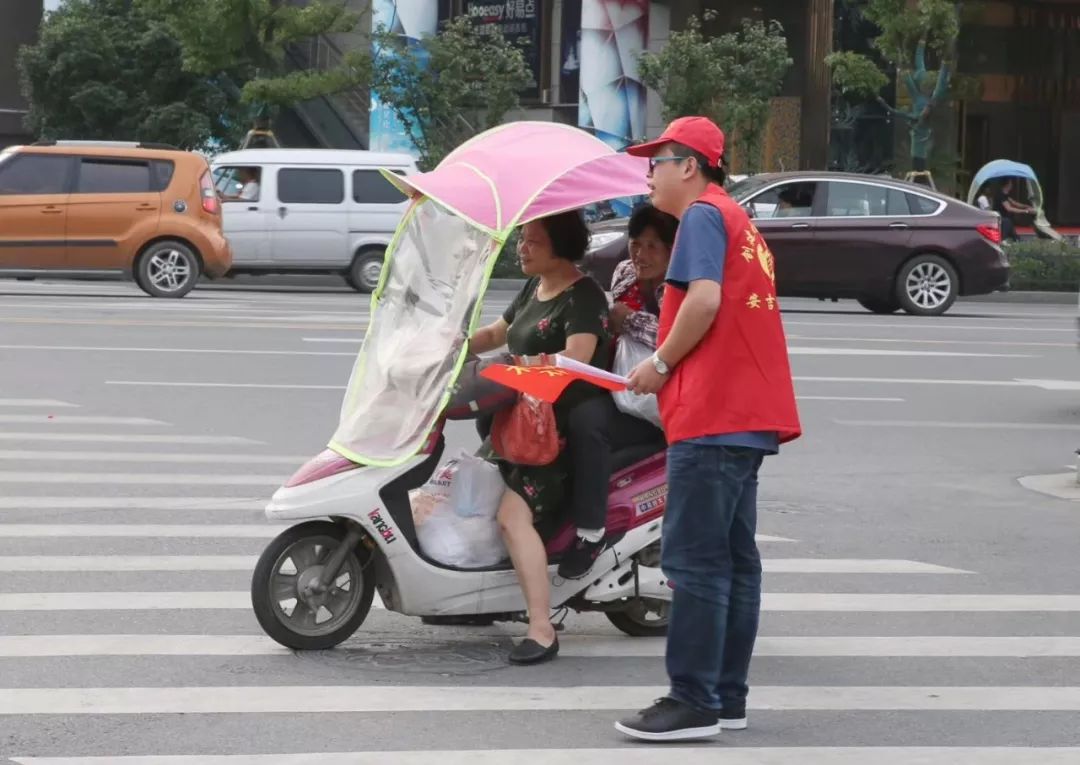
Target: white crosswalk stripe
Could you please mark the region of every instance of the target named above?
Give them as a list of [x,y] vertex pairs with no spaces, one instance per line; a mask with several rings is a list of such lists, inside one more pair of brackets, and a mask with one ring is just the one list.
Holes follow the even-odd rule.
[[[667,688],[654,686],[620,686],[618,694],[609,686],[473,686],[464,694],[460,686],[413,686],[314,685],[310,686],[264,686],[81,688],[0,688],[0,715],[94,714],[99,715],[295,713],[298,698],[304,698],[304,713],[372,713],[454,711],[500,711],[609,710],[614,712],[625,709],[627,698],[650,699],[665,695]],[[1080,712],[1080,687],[898,686],[756,686],[747,709],[762,710],[841,711],[853,710],[1014,711],[1049,711]]]
[[[16,555],[8,556],[0,555],[0,572],[61,572],[155,571],[252,571],[258,557],[252,556],[214,555],[184,556],[162,555],[140,556],[110,555],[105,556],[77,555],[54,556]],[[963,574],[972,573],[963,570],[911,561],[840,559],[766,559],[761,560],[765,573],[793,573],[816,574],[820,573],[887,574]]]
[[[829,636],[791,637],[763,636],[755,644],[754,655],[765,657],[933,657],[972,658],[1007,657],[1022,658],[1045,657],[1080,657],[1080,638],[1044,636],[1005,637],[911,636],[893,637],[869,636]],[[60,656],[239,656],[284,654],[290,650],[261,635],[123,635],[104,634],[100,635],[60,635],[0,636],[0,658]],[[621,637],[593,637],[585,635],[569,635],[561,640],[560,656],[588,658],[637,657],[662,657],[667,643],[663,638],[639,638],[631,641]]]
[[[0,390],[0,633],[0,725],[8,761],[28,765],[610,765],[1073,765],[1080,760],[1076,737],[1058,733],[1080,712],[1080,687],[1067,668],[1080,656],[1080,595],[1067,583],[1032,592],[988,585],[972,556],[914,553],[892,544],[867,559],[816,534],[808,518],[763,512],[759,532],[766,589],[749,701],[751,732],[723,734],[717,746],[627,747],[610,723],[663,693],[665,639],[626,637],[598,614],[571,615],[560,637],[560,660],[547,667],[520,671],[505,667],[505,651],[522,626],[434,627],[386,610],[380,598],[355,636],[334,651],[299,654],[269,639],[253,617],[248,579],[261,545],[287,527],[261,521],[269,495],[305,457],[269,447],[248,436],[202,433],[157,410],[97,411],[65,392]],[[353,296],[254,295],[205,291],[206,301],[189,307],[127,298],[128,289],[115,285],[77,285],[81,311],[96,311],[103,295],[114,320],[226,325],[233,319],[257,326],[298,325],[286,345],[245,348],[244,358],[349,356],[368,303]],[[148,368],[118,372],[110,390],[158,396],[306,395],[334,397],[344,381],[249,375],[171,379]],[[1032,380],[933,380],[889,368],[889,377],[806,377],[808,408],[854,407],[846,422],[895,423],[908,398],[865,395],[827,385],[861,380],[886,384],[1017,386]],[[224,340],[215,352],[187,339],[165,353],[137,339],[101,339],[85,348],[121,348],[133,358],[225,356],[243,347]],[[801,345],[795,355],[897,361],[934,352],[819,348]],[[1030,681],[1025,669],[1036,664],[1065,668],[1057,684]],[[983,740],[951,735],[953,719],[974,720],[986,734]],[[77,340],[58,337],[46,345],[77,359]],[[887,738],[893,721],[904,718],[910,739]],[[149,731],[141,746],[129,746],[123,735],[136,727]],[[430,743],[396,740],[402,729],[421,731]],[[320,725],[334,725],[335,748],[323,746]],[[861,719],[876,722],[865,735],[847,727]],[[514,740],[490,738],[514,727],[522,732]],[[108,737],[85,736],[89,721]]]
[[474,750],[462,751],[427,750],[417,751],[394,750],[295,754],[141,756],[98,757],[13,757],[12,761],[21,765],[434,765],[587,765],[610,765],[613,761],[626,765],[655,765],[660,762],[688,765],[785,765],[866,765],[871,762],[877,765],[1073,765],[1080,760],[1080,747],[1040,748],[1022,749],[1018,747],[784,747],[724,748],[722,754],[712,747],[665,747],[661,750],[651,748]]

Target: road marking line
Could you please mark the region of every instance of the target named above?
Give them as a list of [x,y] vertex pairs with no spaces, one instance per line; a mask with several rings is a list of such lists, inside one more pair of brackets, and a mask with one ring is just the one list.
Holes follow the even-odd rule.
[[899,357],[945,357],[968,358],[1036,358],[1036,356],[1024,354],[1010,354],[934,351],[901,350],[860,348],[842,348],[791,346],[788,350],[789,355],[830,356],[876,356]]
[[[289,527],[284,525],[231,524],[20,524],[0,523],[0,538],[257,538],[262,539],[274,537]],[[793,539],[762,534],[758,534],[755,539],[759,543],[794,543]]]
[[1080,612],[1080,595],[1002,594],[934,594],[912,593],[784,593],[763,594],[762,609],[770,611],[811,612],[1051,612]]
[[[1080,657],[1080,637],[1032,636],[1008,637],[952,636],[758,636],[754,648],[754,657],[798,657],[931,658],[977,658],[1006,657],[1015,658]],[[564,636],[560,641],[560,656],[592,658],[615,657],[661,657],[665,655],[666,638],[644,638],[628,641],[623,638],[591,638],[583,636]],[[27,651],[38,650],[28,643]],[[59,643],[55,650],[66,650]]]
[[[653,686],[619,686],[616,694],[611,686],[472,686],[464,693],[461,686],[339,686],[27,688],[0,689],[0,715],[167,714],[297,713],[297,698],[303,698],[302,713],[376,713],[446,711],[532,711],[623,710],[664,695],[666,689]],[[753,710],[778,710],[1041,711],[1080,711],[1080,687],[900,686],[756,686],[747,706]]]
[[77,405],[62,401],[51,399],[32,399],[4,398],[0,400],[0,406],[23,407],[73,408],[77,408]]
[[205,485],[268,486],[279,485],[288,479],[288,476],[268,475],[181,474],[105,473],[66,473],[43,471],[0,471],[0,483],[26,483],[57,484],[64,483],[87,484],[177,485]]
[[[954,613],[985,612],[994,613],[1017,612],[1080,612],[1080,595],[996,594],[826,593],[764,593],[761,610],[773,612],[840,612],[873,613],[947,612]],[[84,592],[0,593],[0,611],[27,610],[37,611],[120,610],[251,609],[250,594],[246,591],[124,592]]]
[[273,538],[286,529],[284,525],[226,524],[22,524],[0,524],[0,538],[208,538],[212,539],[245,538],[262,539]]
[[[20,555],[8,556],[0,555],[0,572],[89,572],[164,571],[253,571],[258,556],[238,555],[99,555],[72,555],[54,556]],[[861,574],[885,573],[898,574],[967,574],[971,572],[912,561],[897,560],[763,559],[762,564],[767,573],[838,573]]]
[[793,378],[795,382],[822,382],[855,383],[904,384],[937,385],[962,385],[1000,387],[1031,387],[1015,380],[972,380],[950,379],[898,378],[852,377],[810,376],[797,376]]
[[181,463],[240,464],[276,464],[302,466],[310,457],[299,456],[279,456],[248,454],[166,453],[51,451],[11,450],[0,450],[0,460],[71,461],[79,461],[84,463],[105,462]]
[[346,343],[358,345],[362,342],[363,338],[347,337],[349,338],[332,338],[310,337],[302,338],[303,342],[316,343]]
[[185,382],[162,381],[106,381],[106,385],[141,386],[175,387],[218,388],[225,388],[280,389],[315,390],[345,390],[347,386],[339,385],[271,384],[255,383]]
[[36,593],[0,593],[0,611],[69,611],[188,610],[223,609],[232,610],[251,609],[250,593],[245,591],[205,591],[165,592],[58,592]]
[[19,765],[430,765],[435,762],[441,765],[564,765],[655,765],[660,761],[692,765],[785,765],[795,763],[802,765],[940,765],[1074,765],[1080,761],[1080,748],[997,747],[725,747],[721,758],[714,747],[679,747],[666,744],[660,757],[655,747],[635,747],[575,749],[462,750],[382,751],[236,755],[136,755],[97,757],[8,757]]
[[795,397],[801,401],[826,401],[849,402],[878,402],[882,403],[887,402],[903,403],[906,399],[895,397],[868,397],[846,396],[804,396],[800,395]]
[[1017,382],[1050,391],[1076,391],[1080,390],[1080,381],[1062,380],[1046,380],[1024,379],[1018,379]]
[[[1047,658],[1080,657],[1080,637],[1025,636],[1021,637],[883,636],[839,636],[779,637],[759,636],[753,651],[757,657],[909,658]],[[60,657],[65,656],[241,656],[286,654],[291,652],[264,635],[176,635],[134,634],[92,635],[32,635],[0,636],[0,658]],[[645,638],[635,639],[563,635],[560,639],[560,656],[571,658],[654,658],[665,656],[665,638]],[[405,655],[417,648],[410,646],[399,649]],[[345,647],[337,650],[347,653],[351,650]]]
[[171,444],[204,445],[230,444],[235,445],[255,445],[263,442],[241,437],[225,436],[158,435],[141,434],[61,433],[20,432],[0,431],[0,440],[29,441],[65,441],[78,442]]
[[168,423],[152,419],[132,417],[87,416],[75,415],[64,415],[48,416],[43,414],[35,415],[18,415],[0,414],[0,423],[42,424],[49,425],[119,425],[142,426],[167,426]]
[[813,342],[866,342],[901,344],[964,345],[987,346],[1034,347],[1057,347],[1076,348],[1076,343],[1053,342],[993,341],[953,339],[911,339],[849,336],[845,337],[820,337],[788,334],[786,339]]
[[0,572],[145,572],[158,571],[181,572],[204,571],[224,572],[229,571],[253,571],[257,560],[257,556],[243,555],[169,555],[152,556],[120,555],[86,555],[52,556],[18,555],[12,556],[0,555]]
[[357,354],[350,352],[273,350],[235,349],[184,348],[160,347],[121,347],[99,346],[56,346],[34,345],[0,345],[0,350],[23,350],[95,352],[156,353],[189,354],[261,355],[280,356],[332,356],[353,357]]
[[37,509],[80,510],[137,509],[142,510],[219,510],[231,512],[238,510],[265,509],[269,500],[246,497],[98,497],[73,496],[69,497],[41,496],[0,496],[0,509],[13,510]]
[[[107,592],[87,591],[82,592],[12,593],[0,593],[0,612],[7,611],[152,611],[175,610],[251,610],[250,591],[183,591],[141,592],[113,591]],[[377,593],[371,607],[380,610],[386,607]]]
[[352,324],[287,323],[245,322],[232,321],[224,322],[130,320],[114,320],[98,318],[86,319],[61,319],[4,317],[3,322],[9,324],[44,325],[48,326],[61,325],[85,326],[91,323],[96,326],[167,327],[189,327],[235,329],[254,329],[277,330],[286,329],[323,331],[342,330],[355,331],[364,325]]
[[1080,430],[1080,424],[993,422],[962,422],[928,421],[883,420],[840,419],[833,419],[836,424],[859,427],[864,426],[898,428],[927,428],[950,429],[993,430],[1011,430],[1032,431],[1037,430],[1070,431]]
[[784,319],[784,326],[817,326],[867,328],[913,329],[922,330],[931,329],[938,331],[958,330],[963,331],[990,331],[994,332],[1011,331],[1038,332],[1075,333],[1075,329],[1040,327],[1027,327],[980,325],[954,325],[947,322],[936,321],[932,323],[918,322],[914,321],[901,323],[861,322],[830,322],[790,320]]
[[146,656],[161,655],[184,656],[238,656],[287,654],[292,652],[264,635],[46,635],[0,636],[0,658],[30,657],[91,656]]
[[971,574],[971,571],[908,560],[870,559],[791,558],[786,559],[763,559],[762,563],[765,573],[837,574]]

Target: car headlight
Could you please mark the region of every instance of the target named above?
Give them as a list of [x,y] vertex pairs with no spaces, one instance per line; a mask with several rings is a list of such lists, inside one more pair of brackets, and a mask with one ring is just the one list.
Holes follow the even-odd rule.
[[592,235],[587,252],[592,253],[622,238],[624,234],[620,232],[600,232]]

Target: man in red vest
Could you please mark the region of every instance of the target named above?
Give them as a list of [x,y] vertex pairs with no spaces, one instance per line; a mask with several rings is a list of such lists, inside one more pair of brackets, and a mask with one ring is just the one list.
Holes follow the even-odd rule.
[[658,140],[628,149],[631,154],[650,157],[649,183],[653,205],[681,220],[666,280],[657,353],[630,374],[631,388],[640,393],[657,393],[668,444],[668,496],[663,528],[662,567],[673,588],[666,657],[670,694],[636,715],[616,724],[618,730],[636,738],[655,741],[685,740],[717,735],[721,729],[745,729],[748,672],[759,619],[761,592],[761,563],[755,540],[758,472],[764,458],[801,433],[775,285],[773,255],[743,209],[723,189],[724,133],[705,117],[685,117],[673,121]]

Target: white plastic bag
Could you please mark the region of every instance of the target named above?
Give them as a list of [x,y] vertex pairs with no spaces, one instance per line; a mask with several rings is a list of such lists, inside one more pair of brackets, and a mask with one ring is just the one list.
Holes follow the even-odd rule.
[[505,489],[505,485],[497,466],[488,461],[473,455],[463,453],[457,460],[456,470],[451,483],[451,499],[455,514],[462,517],[485,517],[491,519],[495,517]]
[[[655,394],[639,395],[627,390],[612,393],[617,408],[624,413],[643,419],[662,428],[658,407],[658,402]],[[617,341],[613,369],[616,374],[627,376],[641,363],[653,355],[654,351],[647,345],[626,335],[621,335]]]
[[424,554],[439,563],[460,568],[475,568],[493,565],[506,558],[508,554],[499,531],[496,515],[504,488],[501,476],[495,466],[468,454],[463,454],[442,465],[422,488],[412,493],[411,500],[418,541]]

